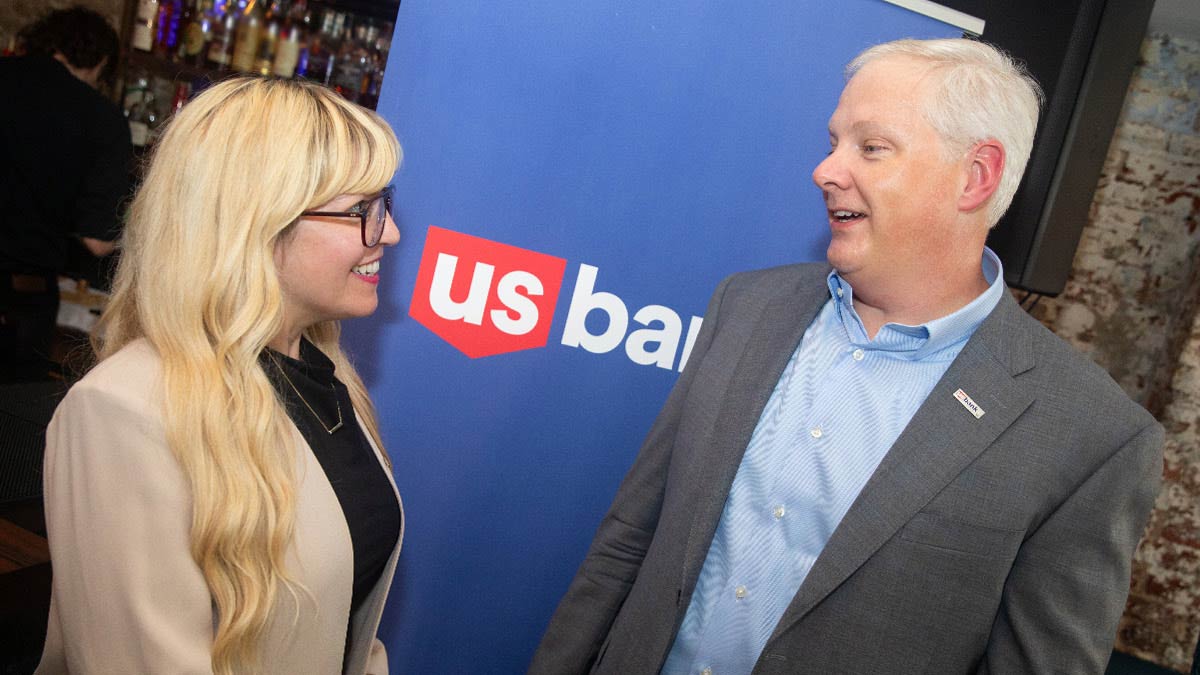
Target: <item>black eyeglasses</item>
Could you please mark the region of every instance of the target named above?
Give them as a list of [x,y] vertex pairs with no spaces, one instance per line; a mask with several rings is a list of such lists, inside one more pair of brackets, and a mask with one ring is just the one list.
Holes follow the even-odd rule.
[[392,211],[392,198],[393,186],[388,186],[378,193],[355,204],[349,211],[302,211],[301,216],[355,217],[360,219],[361,227],[361,237],[363,245],[368,248],[377,246],[382,236],[386,222]]

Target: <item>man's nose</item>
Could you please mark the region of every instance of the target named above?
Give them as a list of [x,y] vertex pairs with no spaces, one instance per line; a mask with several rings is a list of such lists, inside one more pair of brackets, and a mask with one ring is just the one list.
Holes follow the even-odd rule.
[[834,149],[815,167],[812,173],[812,179],[816,186],[823,190],[828,190],[834,188],[846,189],[848,185],[848,176],[838,150]]

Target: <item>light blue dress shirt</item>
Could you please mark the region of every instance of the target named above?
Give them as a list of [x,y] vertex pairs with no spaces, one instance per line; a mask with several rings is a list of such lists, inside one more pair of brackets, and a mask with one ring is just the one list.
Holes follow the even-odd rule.
[[854,308],[853,289],[834,272],[827,277],[831,296],[807,330],[764,409],[741,462],[678,635],[661,672],[665,674],[741,675],[750,673],[773,630],[841,520],[891,446],[975,330],[1006,292],[1001,263],[992,251],[985,249],[981,267],[989,288],[970,303],[951,314],[917,327],[886,323],[871,340]]

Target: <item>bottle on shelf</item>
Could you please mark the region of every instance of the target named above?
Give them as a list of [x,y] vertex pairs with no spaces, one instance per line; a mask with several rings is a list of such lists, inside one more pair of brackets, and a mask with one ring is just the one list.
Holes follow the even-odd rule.
[[132,108],[144,98],[145,94],[150,88],[149,76],[146,71],[139,68],[134,68],[127,74],[126,83],[122,98],[122,108],[124,116],[128,119]]
[[235,70],[242,72],[252,72],[258,49],[263,21],[261,9],[256,0],[248,0],[245,8],[237,19],[232,65]]
[[370,26],[362,21],[352,27],[349,23],[345,26],[342,40],[336,61],[332,85],[338,93],[349,100],[357,102],[365,89],[365,81],[369,76],[370,54],[367,44],[367,36]]
[[219,14],[214,4],[212,34],[207,52],[207,62],[210,67],[220,72],[228,70],[231,66],[234,45],[237,16],[232,7],[224,6]]
[[336,56],[338,49],[338,38],[345,20],[345,15],[326,9],[319,33],[309,42],[307,66],[304,72],[305,78],[329,85],[336,62]]
[[131,46],[136,49],[148,52],[152,50],[154,43],[156,23],[158,16],[159,4],[158,0],[138,0],[131,40]]
[[279,40],[283,16],[283,3],[279,0],[272,0],[266,11],[260,31],[260,37],[252,69],[256,73],[263,75],[268,75],[272,73],[272,65]]
[[202,67],[206,60],[209,43],[212,37],[213,25],[211,10],[212,6],[211,0],[191,0],[186,5],[180,21],[181,35],[176,53],[176,57],[179,62],[195,67]]
[[174,95],[172,99],[169,114],[172,116],[182,108],[191,97],[192,93],[192,88],[190,84],[186,82],[180,82],[176,87]]
[[289,78],[297,74],[297,68],[300,62],[300,57],[303,46],[307,40],[307,31],[306,18],[308,14],[305,0],[295,0],[284,19],[276,46],[276,51],[271,67],[271,73],[277,76]]
[[387,36],[391,36],[392,28],[391,24],[385,24],[375,36],[374,40],[370,45],[370,58],[367,75],[364,84],[364,91],[360,99],[359,104],[372,108],[377,108],[383,76],[387,63],[390,44]]
[[128,111],[128,121],[132,143],[135,148],[143,148],[151,144],[158,125],[158,118],[155,108],[155,98],[151,90],[147,88],[142,90],[136,101]]
[[[393,24],[331,8],[321,0],[137,0],[137,18],[131,36],[131,48],[152,52],[153,56],[133,58],[130,63],[163,77],[150,79],[150,88],[156,108],[152,115],[144,110],[146,105],[136,106],[138,115],[146,119],[166,120],[174,105],[175,82],[186,80],[201,88],[205,82],[225,77],[231,70],[282,77],[304,77],[331,87],[348,99],[372,107],[377,106],[380,84],[387,61]],[[133,106],[127,104],[127,114],[132,118]]]
[[153,52],[161,58],[167,58],[174,52],[177,45],[179,34],[179,22],[182,9],[182,0],[160,0],[156,20],[155,34]]

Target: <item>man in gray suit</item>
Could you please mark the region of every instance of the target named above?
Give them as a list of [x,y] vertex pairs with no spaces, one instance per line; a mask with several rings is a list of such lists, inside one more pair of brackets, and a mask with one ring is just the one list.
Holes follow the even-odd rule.
[[986,234],[1011,202],[1032,145],[1040,97],[1037,85],[1003,53],[967,39],[887,43],[866,51],[848,66],[849,80],[829,123],[831,150],[812,175],[825,197],[832,236],[826,265],[796,265],[731,276],[716,290],[692,355],[602,523],[533,660],[530,673],[818,673],[1103,673],[1128,589],[1129,562],[1159,485],[1163,429],[1102,372],[1022,312],[1004,287],[1000,261],[985,246]]

